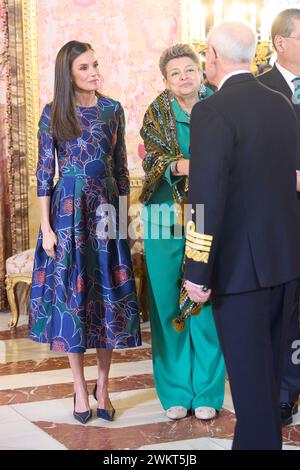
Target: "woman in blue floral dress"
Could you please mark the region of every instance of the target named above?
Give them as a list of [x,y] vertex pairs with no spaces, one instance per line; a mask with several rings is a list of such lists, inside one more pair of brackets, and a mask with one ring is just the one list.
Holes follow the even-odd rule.
[[[124,136],[125,132],[124,112],[119,102],[99,95],[96,91],[99,85],[99,68],[95,53],[89,44],[72,41],[63,46],[56,59],[54,100],[43,109],[39,127],[39,158],[37,172],[38,193],[41,209],[41,226],[35,255],[30,308],[29,336],[32,340],[43,343],[49,343],[52,351],[67,352],[74,379],[74,417],[83,424],[92,417],[84,375],[83,354],[87,348],[96,348],[98,378],[94,390],[94,395],[98,402],[97,415],[112,421],[114,413],[108,394],[108,377],[113,349],[137,347],[141,344],[139,318],[133,271],[128,242],[119,233],[119,196],[127,197],[129,193],[129,180]],[[53,180],[55,173],[55,155],[58,163],[59,179],[53,190]]]

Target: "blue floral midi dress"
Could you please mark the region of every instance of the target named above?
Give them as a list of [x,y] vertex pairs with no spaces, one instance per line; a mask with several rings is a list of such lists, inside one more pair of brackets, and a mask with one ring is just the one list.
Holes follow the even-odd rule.
[[[55,142],[50,129],[51,105],[46,105],[41,116],[38,135],[39,145],[39,157],[37,171],[38,196],[51,196],[50,221],[58,240],[55,259],[48,257],[42,246],[42,235],[40,230],[36,249],[30,303],[29,338],[42,343],[50,343],[50,348],[55,351],[81,353],[90,348],[118,349],[139,346],[141,342],[139,315],[130,250],[127,239],[120,237],[118,224],[119,208],[119,196],[127,196],[129,192],[129,179],[124,135],[125,131],[124,111],[119,102],[100,96],[95,107],[76,107],[83,134],[77,139],[64,142]],[[116,230],[114,238],[107,237],[107,223],[114,218]],[[55,173],[55,154],[58,161],[59,179],[53,190],[53,181]],[[106,207],[114,207],[113,216]]]

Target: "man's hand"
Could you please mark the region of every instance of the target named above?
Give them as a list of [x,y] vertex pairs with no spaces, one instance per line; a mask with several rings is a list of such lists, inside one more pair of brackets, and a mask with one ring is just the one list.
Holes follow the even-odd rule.
[[296,171],[296,181],[297,181],[296,185],[296,189],[299,193],[300,191],[300,171]]
[[206,291],[203,290],[203,287],[199,287],[188,281],[187,282],[186,280],[184,285],[186,289],[191,300],[198,303],[204,303],[208,301],[210,297],[211,293],[210,289]]

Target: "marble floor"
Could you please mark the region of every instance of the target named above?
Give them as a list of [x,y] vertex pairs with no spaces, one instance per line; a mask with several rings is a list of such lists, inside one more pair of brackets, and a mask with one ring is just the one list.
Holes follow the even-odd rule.
[[[113,361],[110,374],[110,398],[116,410],[116,418],[112,423],[94,417],[87,425],[82,425],[73,419],[72,379],[67,358],[64,354],[52,353],[47,345],[41,345],[27,340],[27,318],[23,315],[15,332],[8,329],[9,313],[0,313],[0,450],[39,450],[43,449],[54,450],[76,449],[99,450],[149,449],[154,450],[223,450],[231,448],[235,417],[229,387],[226,383],[226,396],[224,406],[217,419],[207,422],[202,422],[191,416],[179,421],[169,420],[165,415],[156,394],[153,382],[151,355],[151,337],[148,323],[142,324],[143,336],[142,347],[132,350],[117,351],[113,353]],[[295,417],[293,425],[284,428],[284,449],[289,450],[300,450],[300,413]],[[93,350],[85,355],[85,371],[89,389],[91,394],[96,375],[96,362]],[[90,395],[90,403],[94,411],[97,404]]]

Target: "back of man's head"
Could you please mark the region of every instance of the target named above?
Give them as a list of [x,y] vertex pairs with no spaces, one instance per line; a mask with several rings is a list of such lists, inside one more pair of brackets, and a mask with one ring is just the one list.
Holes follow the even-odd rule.
[[280,12],[273,21],[271,33],[273,44],[276,50],[276,44],[275,40],[276,36],[290,37],[293,31],[295,26],[294,24],[294,20],[300,20],[300,9],[294,8],[290,8],[292,9],[287,9]]
[[217,54],[226,65],[250,64],[254,58],[257,45],[257,40],[256,35],[252,29],[247,24],[233,21],[224,21],[211,30],[208,35],[208,45],[212,46]]

